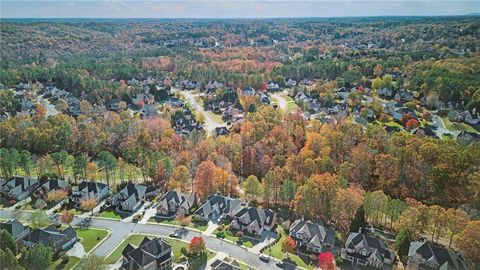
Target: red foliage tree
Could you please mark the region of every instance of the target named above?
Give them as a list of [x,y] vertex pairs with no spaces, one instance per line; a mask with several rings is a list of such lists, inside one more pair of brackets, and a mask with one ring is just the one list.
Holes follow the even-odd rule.
[[410,119],[406,122],[405,126],[407,130],[411,130],[418,127],[419,123],[416,119],[412,118]]
[[244,235],[245,234],[241,231],[238,231],[236,234],[236,235],[238,238],[242,238]]
[[192,254],[197,255],[205,251],[205,242],[203,238],[199,236],[195,236],[197,237],[193,237],[188,247],[189,252]]
[[194,189],[198,194],[201,198],[203,198],[215,192],[217,188],[217,181],[218,177],[217,172],[218,172],[218,168],[212,161],[208,160],[201,163],[200,164],[194,179]]
[[332,253],[330,252],[325,252],[319,254],[318,266],[323,270],[333,270],[335,269],[334,258]]
[[290,237],[288,237],[284,239],[282,243],[282,251],[286,253],[293,253],[295,248],[295,241]]
[[265,82],[262,82],[260,86],[261,91],[264,92],[267,90],[267,86]]

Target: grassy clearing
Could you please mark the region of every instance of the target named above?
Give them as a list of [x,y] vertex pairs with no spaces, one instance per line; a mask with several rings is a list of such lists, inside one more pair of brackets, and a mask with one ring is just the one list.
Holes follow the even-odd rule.
[[222,117],[220,115],[216,114],[211,111],[207,111],[206,113],[211,117],[209,118],[213,118],[211,119],[218,124],[222,124],[224,123]]
[[446,128],[451,131],[459,131],[464,130],[468,132],[478,133],[478,131],[474,129],[471,125],[465,123],[461,123],[451,122],[448,117],[443,117],[442,119],[444,123]]
[[[283,240],[288,236],[283,232],[280,228],[278,232],[281,237],[279,241],[273,245],[270,249],[267,249],[263,252],[266,254],[276,258],[282,260],[287,257],[286,256],[285,254],[282,250],[282,244]],[[307,269],[313,269],[314,267],[315,266],[309,265],[302,260],[298,255],[292,254],[288,254],[288,257],[296,263],[296,265]]]
[[85,251],[88,252],[90,251],[108,235],[108,231],[100,229],[91,229],[93,228],[86,229],[82,229],[78,228],[76,229],[77,235],[77,236],[83,240],[81,242],[84,247]]

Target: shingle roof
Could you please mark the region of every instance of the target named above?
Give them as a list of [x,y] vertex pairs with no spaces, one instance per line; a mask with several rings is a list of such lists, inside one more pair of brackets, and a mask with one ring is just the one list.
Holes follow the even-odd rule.
[[415,241],[411,242],[408,254],[408,257],[417,256],[428,262],[439,266],[439,268],[444,267],[448,269],[460,269],[458,270],[468,269],[468,266],[461,256],[459,256],[447,248],[432,244],[428,242],[424,241]]
[[345,247],[349,249],[354,249],[358,247],[362,247],[366,249],[368,253],[366,257],[368,258],[371,254],[376,252],[382,258],[381,261],[383,261],[383,258],[393,259],[394,254],[392,254],[388,248],[383,240],[371,237],[367,235],[360,233],[350,233],[348,237],[346,242]]
[[10,220],[4,223],[0,223],[0,230],[4,229],[5,230],[14,238],[17,239],[17,236],[29,228],[25,226],[22,223],[15,219],[12,220]]
[[[239,218],[243,216],[244,215],[248,215],[251,222],[250,223],[256,222],[260,225],[262,226],[266,225],[267,226],[271,226],[273,222],[275,215],[275,214],[272,210],[268,209],[266,210],[253,207],[249,207],[251,208],[243,208],[238,211],[234,214],[234,217]],[[241,223],[241,220],[236,220],[240,223]],[[242,224],[245,225],[250,225],[248,224]]]
[[234,209],[239,205],[241,204],[241,201],[237,199],[222,196],[218,194],[213,194],[206,198],[207,199],[206,203],[199,209],[195,212],[195,214],[200,215],[204,217],[208,217],[211,213],[213,208],[213,206],[217,205],[221,213],[228,213],[233,209]]
[[125,247],[122,253],[124,257],[123,267],[129,269],[138,269],[156,260],[160,262],[167,259],[171,257],[171,245],[166,242],[160,238],[155,238],[151,239],[147,237],[145,237],[139,247],[135,248],[129,244]]
[[305,221],[298,219],[291,225],[290,230],[291,233],[296,233],[298,232],[308,236],[311,240],[308,242],[316,246],[320,246],[324,244],[334,245],[335,241],[335,232],[332,228],[315,223],[309,221]]

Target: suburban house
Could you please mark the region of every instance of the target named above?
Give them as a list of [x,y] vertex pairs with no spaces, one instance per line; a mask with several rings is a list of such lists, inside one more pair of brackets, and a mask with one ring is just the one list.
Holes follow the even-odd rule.
[[260,235],[264,229],[269,230],[273,229],[276,223],[276,214],[272,210],[268,209],[266,210],[253,207],[248,208],[243,208],[238,211],[234,214],[232,223],[232,227],[239,230],[243,230],[248,232],[251,234]]
[[188,214],[191,209],[197,204],[197,198],[196,193],[192,193],[188,195],[177,191],[169,191],[164,194],[160,200],[159,204],[157,208],[157,214],[164,216],[171,216],[176,214],[180,216]]
[[55,253],[60,251],[67,250],[75,244],[77,240],[77,235],[74,229],[70,226],[63,230],[64,231],[59,231],[56,226],[53,224],[43,229],[39,228],[32,231],[24,241],[25,246],[31,248],[38,244],[43,244],[44,246],[51,247],[54,252]]
[[163,270],[169,270],[173,268],[172,259],[172,246],[164,240],[160,238],[151,238],[145,237],[138,248],[128,243],[122,252],[123,258],[121,269],[129,270],[136,269]]
[[15,219],[2,223],[0,223],[0,230],[6,230],[17,242],[18,243],[27,237],[30,232],[30,228],[24,225],[16,219]]
[[37,198],[43,198],[53,191],[58,190],[66,190],[69,186],[67,181],[55,179],[50,179],[40,182],[40,186],[34,193]]
[[480,134],[472,132],[468,132],[468,131],[463,130],[457,135],[456,140],[459,144],[465,145],[469,145],[475,142],[480,142]]
[[25,177],[19,177],[15,176],[10,180],[5,182],[1,188],[1,192],[6,198],[18,201],[25,199],[33,193],[39,184],[38,180],[36,179]]
[[229,130],[225,127],[216,127],[215,130],[216,135],[219,136],[223,135],[227,135],[229,134]]
[[153,104],[146,104],[141,108],[140,113],[140,117],[141,115],[142,119],[144,118],[152,118],[158,115],[158,112],[156,108]]
[[343,260],[351,261],[354,264],[364,266],[369,266],[381,269],[385,269],[392,265],[395,258],[395,255],[393,251],[389,250],[384,241],[376,238],[374,238],[362,233],[350,233],[345,244],[345,248],[341,252],[341,256]]
[[434,270],[447,269],[465,270],[470,268],[463,258],[459,255],[444,247],[428,243],[426,240],[411,242],[408,254],[408,261],[407,263],[408,269],[430,269]]
[[215,270],[241,270],[240,264],[235,260],[233,259],[231,260],[227,257],[222,260],[218,259],[217,259],[212,263],[210,265],[210,269]]
[[222,196],[218,194],[213,194],[208,197],[204,205],[195,212],[195,216],[202,218],[207,221],[210,220],[217,220],[224,217],[232,217],[237,211],[241,209],[242,203],[239,199],[236,199],[228,197]]
[[168,104],[173,107],[183,107],[184,103],[182,100],[177,97],[172,97],[167,101],[167,105]]
[[267,85],[267,90],[272,91],[276,91],[280,89],[280,86],[278,85],[279,84],[273,81],[269,81]]
[[206,86],[206,90],[212,90],[220,88],[223,88],[224,84],[220,82],[218,82],[215,80],[211,81],[210,80]]
[[242,95],[245,96],[254,96],[255,94],[255,89],[251,88],[253,87],[248,86],[244,86],[242,90]]
[[89,199],[96,199],[99,203],[103,199],[108,195],[109,189],[107,185],[99,182],[82,181],[77,187],[73,187],[72,194],[69,199],[79,207],[82,200]]
[[117,210],[128,212],[134,212],[138,210],[142,205],[147,197],[152,197],[156,195],[156,188],[152,186],[147,187],[131,183],[128,183],[127,185],[111,198],[111,204],[117,207]]
[[305,247],[309,251],[317,253],[320,253],[327,250],[331,250],[335,244],[335,232],[332,228],[308,221],[304,221],[303,219],[298,219],[291,224],[289,232],[290,236],[295,240],[297,247]]

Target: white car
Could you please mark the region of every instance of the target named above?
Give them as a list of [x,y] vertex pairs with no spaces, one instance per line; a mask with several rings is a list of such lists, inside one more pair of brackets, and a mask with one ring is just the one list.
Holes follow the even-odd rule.
[[270,261],[270,257],[262,253],[261,255],[260,253],[259,259],[265,262],[269,262]]

